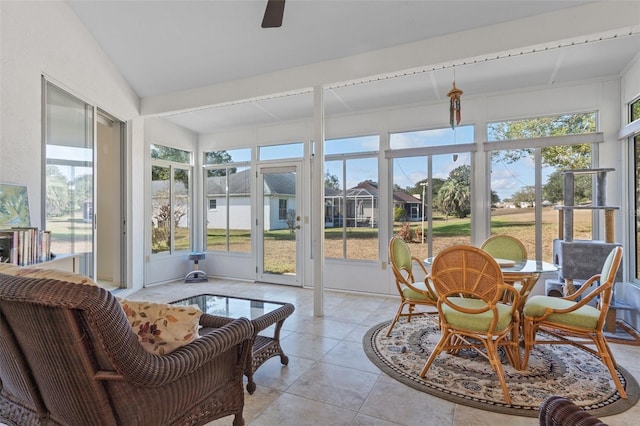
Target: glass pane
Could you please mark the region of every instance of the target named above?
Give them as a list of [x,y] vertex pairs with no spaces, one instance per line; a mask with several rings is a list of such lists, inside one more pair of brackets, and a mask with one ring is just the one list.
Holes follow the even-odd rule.
[[291,159],[292,158],[302,158],[304,154],[304,146],[302,142],[296,143],[276,145],[265,146],[259,147],[259,160]]
[[518,139],[526,139],[542,137],[576,134],[592,133],[596,131],[596,112],[576,114],[569,114],[547,117],[541,117],[512,121],[489,123],[487,127],[488,137],[487,141],[496,141]]
[[247,253],[251,253],[251,204],[250,200],[251,182],[251,169],[247,167],[229,167],[225,168],[209,169],[205,171],[206,179],[206,195],[209,207],[206,213],[206,219],[207,237],[205,242],[207,250],[227,251]]
[[377,158],[347,159],[345,180],[347,183],[345,224],[347,228],[346,237],[346,247],[347,259],[374,260],[379,259],[378,246],[378,210],[379,202],[378,179],[378,163]]
[[[535,257],[536,228],[535,217],[535,169],[533,153],[526,150],[512,150],[508,151],[492,151],[491,180],[491,234],[509,234],[521,240],[526,247],[529,259]],[[549,230],[548,234],[550,238],[545,238],[545,245],[543,260],[551,262],[552,239],[557,237],[557,231]],[[544,225],[548,228],[557,222],[557,213],[551,207],[546,209],[543,218]],[[509,159],[511,155],[514,159]]]
[[429,258],[427,233],[421,231],[428,229],[429,218],[426,211],[427,205],[422,202],[429,199],[428,195],[434,187],[428,185],[428,157],[424,156],[397,158],[393,159],[393,202],[392,206],[393,228],[393,234],[401,236],[407,243],[413,256],[422,259]]
[[251,148],[243,148],[241,149],[236,149],[226,150],[207,152],[204,153],[204,164],[225,164],[233,162],[247,162],[251,160]]
[[640,119],[640,100],[637,100],[631,104],[631,120],[629,121],[634,121]]
[[432,223],[433,231],[433,255],[437,255],[441,250],[449,246],[459,244],[471,244],[471,219],[470,215],[472,202],[471,185],[472,176],[471,171],[471,153],[452,154],[433,156],[432,186],[431,190],[433,199],[433,219]]
[[436,146],[453,145],[457,143],[473,143],[474,139],[474,125],[456,127],[455,129],[447,128],[427,130],[411,132],[394,133],[390,134],[390,149],[396,149],[415,148]]
[[92,169],[87,167],[56,165],[47,165],[46,191],[47,201],[46,205],[47,229],[51,231],[51,251],[55,254],[83,253],[87,255],[92,252],[92,236],[93,222],[91,197],[93,193]]
[[191,152],[175,148],[152,144],[150,147],[151,151],[151,158],[187,164],[191,164]]
[[[591,165],[591,150],[583,151],[584,145],[575,146],[555,146],[543,148],[541,152],[543,166],[541,170],[542,192],[542,223],[536,223],[535,216],[535,166],[534,159],[535,151],[529,149],[497,151],[492,151],[491,188],[492,213],[491,218],[491,235],[504,233],[517,237],[524,243],[530,258],[534,258],[536,251],[536,233],[540,233],[542,241],[542,261],[553,262],[553,240],[559,238],[559,211],[553,207],[564,203],[564,176],[561,171],[568,169],[567,165],[578,163]],[[574,215],[574,240],[592,239],[592,216],[590,210],[575,210]],[[575,181],[575,205],[591,203],[592,175],[577,175]]]
[[377,158],[366,158],[325,162],[326,171],[325,176],[325,257],[367,260],[375,260],[379,259],[378,250],[379,195],[378,186],[378,165]]
[[170,251],[171,224],[170,168],[161,166],[152,166],[151,198],[152,210],[152,253],[161,253]]
[[374,135],[372,136],[366,136],[349,138],[326,140],[325,143],[324,155],[355,153],[377,151],[379,150],[379,135]]
[[174,201],[173,214],[175,230],[174,251],[190,250],[190,226],[191,222],[190,199],[189,170],[177,169],[174,172]]
[[281,173],[263,173],[264,193],[263,204],[264,208],[263,255],[263,272],[270,274],[281,274],[296,275],[296,238],[299,221],[296,210],[296,172],[283,172]]
[[82,101],[48,84],[47,88],[46,123],[46,170],[45,185],[46,195],[44,228],[51,231],[51,251],[55,254],[65,254],[69,253],[80,254],[80,272],[93,277],[93,139],[93,108]]
[[345,233],[343,217],[345,216],[344,189],[343,159],[338,161],[326,161],[325,166],[326,170],[325,175],[324,195],[325,215],[325,239],[324,243],[325,257],[336,258],[342,258],[346,257],[344,241]]

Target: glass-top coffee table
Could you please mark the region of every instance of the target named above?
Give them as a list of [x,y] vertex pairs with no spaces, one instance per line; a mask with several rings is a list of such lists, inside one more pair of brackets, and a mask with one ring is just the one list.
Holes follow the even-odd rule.
[[[279,339],[280,331],[285,319],[295,311],[293,304],[212,294],[202,294],[171,302],[175,305],[195,305],[206,314],[231,319],[243,317],[248,318],[253,323],[255,331],[251,358],[247,360],[245,371],[248,380],[247,391],[251,394],[255,391],[256,385],[253,379],[254,372],[267,360],[275,356],[279,356],[282,364],[287,365],[289,360],[282,350]],[[267,329],[273,326],[273,333]]]

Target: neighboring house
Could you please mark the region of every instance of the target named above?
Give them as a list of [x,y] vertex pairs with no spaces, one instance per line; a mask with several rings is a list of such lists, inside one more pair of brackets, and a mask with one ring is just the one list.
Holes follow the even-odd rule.
[[[225,228],[229,219],[229,229],[249,229],[251,225],[251,211],[250,194],[251,177],[250,169],[229,175],[228,179],[224,176],[208,177],[206,183],[207,228],[217,229]],[[346,212],[345,222],[347,227],[378,227],[379,190],[375,183],[363,182],[346,191],[346,205],[343,191],[325,187],[325,227],[343,227],[343,206]],[[289,211],[296,211],[295,183],[293,174],[268,174],[264,176],[264,195],[267,200],[264,206],[264,221],[266,230],[288,229],[287,216]],[[394,191],[394,205],[403,207],[407,213],[409,220],[415,221],[421,219],[421,200],[403,191]],[[232,214],[227,214],[228,209]],[[227,185],[229,189],[227,197]]]
[[[345,194],[341,190],[325,188],[325,227],[338,227],[343,226],[343,219],[347,227],[376,227],[378,222],[378,206],[379,192],[376,184],[368,182],[363,182],[346,191],[346,204],[343,209],[343,204],[345,204]],[[345,211],[345,217],[342,216],[342,211]]]
[[[243,171],[228,175],[228,183],[226,176],[216,176],[207,178],[206,182],[207,222],[207,227],[214,229],[225,229],[227,225],[227,215],[229,222],[229,229],[251,229],[251,211],[252,207],[250,196],[251,182],[252,178],[250,168]],[[287,214],[289,210],[296,211],[295,176],[291,174],[265,174],[264,179],[264,196],[266,200],[264,207],[264,230],[288,229]],[[227,198],[227,184],[229,189]]]
[[418,221],[422,219],[422,201],[418,198],[410,194],[403,191],[394,191],[393,196],[394,211],[396,207],[401,207],[404,209],[407,221]]
[[[362,182],[346,191],[346,226],[353,227],[360,227],[364,226],[373,227],[378,227],[379,209],[379,190],[376,183],[368,182]],[[342,191],[335,189],[325,188],[325,227],[337,227],[342,226],[342,218],[341,214],[344,197]],[[402,207],[407,214],[407,220],[416,221],[421,219],[421,200],[408,193],[401,191],[394,191],[393,196],[394,207]]]

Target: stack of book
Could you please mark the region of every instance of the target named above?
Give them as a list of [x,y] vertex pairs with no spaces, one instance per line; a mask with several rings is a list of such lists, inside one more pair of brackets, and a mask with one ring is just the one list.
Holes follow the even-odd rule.
[[10,228],[12,229],[0,230],[0,263],[10,263],[21,266],[37,263],[51,259],[51,232],[44,230],[39,232],[38,228]]

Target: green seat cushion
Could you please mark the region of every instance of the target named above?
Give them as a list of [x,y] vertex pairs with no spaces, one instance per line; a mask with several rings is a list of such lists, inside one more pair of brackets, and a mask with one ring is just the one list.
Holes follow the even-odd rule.
[[[415,291],[410,288],[405,286],[402,291],[405,298],[418,301],[422,301],[435,303],[437,299],[432,299],[419,292]],[[427,285],[423,282],[416,282],[411,284],[415,287],[426,292],[427,292]]]
[[[569,313],[555,314],[550,315],[546,322],[586,329],[595,329],[601,313],[598,309],[588,305],[585,305]],[[532,297],[527,301],[523,310],[524,315],[535,318],[544,315],[546,307],[556,309],[565,309],[574,306],[576,302],[556,297],[544,296],[537,295]]]
[[[478,314],[473,314],[463,313],[443,303],[442,306],[442,312],[447,322],[452,326],[456,328],[474,331],[475,332],[487,332],[493,319],[493,311],[488,311]],[[500,332],[508,328],[512,319],[511,311],[512,307],[509,305],[497,303],[498,317],[498,322],[495,331]],[[486,306],[486,302],[480,299],[465,298],[457,297],[450,297],[449,300],[456,305],[466,308],[477,309]]]

